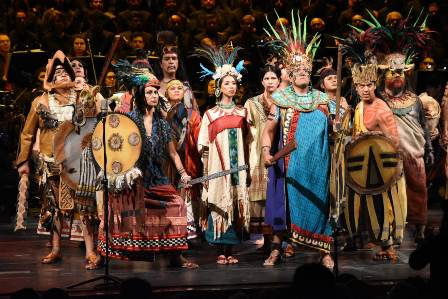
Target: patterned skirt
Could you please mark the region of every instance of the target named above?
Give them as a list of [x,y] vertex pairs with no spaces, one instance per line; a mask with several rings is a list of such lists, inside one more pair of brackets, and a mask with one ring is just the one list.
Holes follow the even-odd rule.
[[[187,240],[187,228],[186,205],[172,185],[155,186],[145,190],[139,182],[132,190],[126,190],[120,193],[109,195],[109,257],[128,260],[150,260],[155,252],[182,250],[188,249]],[[104,256],[106,248],[104,229],[104,217],[101,216],[98,249]]]

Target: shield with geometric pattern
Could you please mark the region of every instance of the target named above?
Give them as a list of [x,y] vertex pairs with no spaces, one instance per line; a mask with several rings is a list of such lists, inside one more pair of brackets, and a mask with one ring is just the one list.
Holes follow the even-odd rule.
[[[134,167],[140,156],[142,145],[142,137],[139,129],[136,123],[127,115],[118,113],[111,113],[107,115],[105,122],[106,152],[107,159],[106,172],[108,176],[117,176],[125,173]],[[104,170],[103,124],[101,120],[96,126],[93,132],[92,139],[92,149],[94,158],[98,165]]]
[[347,145],[345,150],[346,172],[346,182],[349,187],[359,194],[368,194],[372,195],[379,194],[386,191],[394,184],[395,184],[402,174],[402,163],[398,149],[393,143],[391,139],[378,132],[367,132],[358,136]]

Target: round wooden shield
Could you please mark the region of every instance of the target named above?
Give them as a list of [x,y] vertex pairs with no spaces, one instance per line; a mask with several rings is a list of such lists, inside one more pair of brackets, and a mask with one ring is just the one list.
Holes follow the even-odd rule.
[[65,121],[59,126],[54,138],[54,152],[55,162],[58,164],[62,164],[61,178],[68,186],[74,190],[77,190],[80,181],[81,171],[80,167],[83,149],[88,146],[91,134],[96,124],[96,118],[86,118],[85,124],[81,127],[75,127],[71,121]]
[[346,146],[345,154],[346,168],[346,179],[347,185],[359,194],[369,194],[373,195],[381,193],[388,190],[393,184],[395,184],[402,174],[402,163],[399,152],[390,139],[380,133],[374,132],[360,134]]
[[[105,121],[106,152],[107,160],[106,173],[113,176],[122,174],[134,167],[140,156],[142,145],[142,137],[139,129],[135,122],[129,117],[127,115],[116,113],[107,114]],[[104,161],[103,128],[103,124],[101,120],[96,126],[92,136],[92,150],[94,158],[100,167],[104,170]]]

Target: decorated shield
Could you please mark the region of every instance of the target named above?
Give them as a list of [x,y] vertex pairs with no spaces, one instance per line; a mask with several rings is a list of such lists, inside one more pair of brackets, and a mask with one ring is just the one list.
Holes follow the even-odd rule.
[[76,127],[72,122],[68,121],[63,122],[59,127],[54,139],[54,147],[55,163],[62,164],[61,179],[73,190],[78,190],[80,187],[82,173],[85,173],[85,169],[81,169],[83,168],[82,158],[84,149],[89,146],[91,135],[97,121],[95,118],[85,118],[86,122],[82,127]]
[[345,151],[346,171],[346,182],[349,187],[359,194],[368,194],[372,195],[379,194],[388,190],[400,177],[402,173],[402,162],[398,150],[391,140],[380,133],[370,132],[372,133],[364,133],[358,136],[348,144]]
[[[139,129],[136,123],[131,118],[124,114],[112,113],[107,116],[105,122],[105,134],[107,163],[106,168],[106,172],[108,176],[115,176],[122,175],[134,167],[140,156],[142,145],[142,137]],[[94,159],[104,171],[104,161],[103,128],[103,124],[100,120],[96,126],[92,136],[92,148]]]

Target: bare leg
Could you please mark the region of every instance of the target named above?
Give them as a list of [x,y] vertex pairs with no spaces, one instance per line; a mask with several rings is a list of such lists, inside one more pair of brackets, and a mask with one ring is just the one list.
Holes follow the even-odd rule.
[[85,245],[86,253],[86,261],[87,263],[85,267],[88,270],[93,270],[99,268],[101,264],[101,260],[102,260],[100,255],[96,253],[94,242],[93,227],[92,223],[84,218],[85,216],[81,215],[81,226],[83,233]]
[[61,243],[62,222],[61,215],[60,215],[56,212],[53,219],[53,229],[51,235],[52,239],[51,244],[52,242],[52,249],[50,253],[46,256],[42,258],[41,262],[45,264],[48,264],[53,263],[61,259],[60,251]]
[[321,264],[328,268],[328,269],[333,270],[334,266],[334,262],[331,256],[331,254],[321,251],[320,252],[321,258],[320,260]]
[[272,240],[272,245],[271,243],[272,248],[270,256],[264,261],[263,265],[266,266],[273,266],[280,262],[281,260],[281,249],[282,239],[280,235],[278,234],[274,234]]

